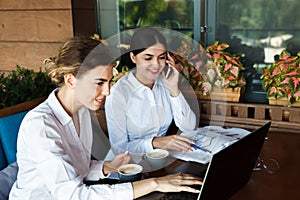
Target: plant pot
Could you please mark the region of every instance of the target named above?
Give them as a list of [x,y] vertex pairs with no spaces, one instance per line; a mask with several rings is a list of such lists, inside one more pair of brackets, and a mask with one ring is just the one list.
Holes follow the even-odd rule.
[[240,100],[241,92],[241,88],[239,87],[235,88],[227,88],[221,89],[217,88],[213,88],[212,92],[208,95],[199,94],[201,93],[199,91],[195,91],[197,96],[197,98],[204,100],[218,101],[235,102],[239,102]]
[[282,98],[268,97],[269,103],[269,105],[273,105],[286,106],[296,107],[300,107],[300,102],[296,102],[292,104],[291,105],[287,98]]

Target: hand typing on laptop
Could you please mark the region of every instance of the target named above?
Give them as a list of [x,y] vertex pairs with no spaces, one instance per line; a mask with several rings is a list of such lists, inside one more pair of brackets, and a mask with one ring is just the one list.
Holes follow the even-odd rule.
[[157,179],[156,181],[158,185],[158,186],[157,190],[161,192],[178,192],[183,191],[195,193],[199,193],[200,191],[196,189],[189,186],[190,185],[202,185],[202,182],[199,177],[193,175],[187,174],[177,173],[179,174],[174,174],[166,176],[167,177]]
[[[196,189],[191,187],[193,185],[202,185],[202,181],[199,177],[192,175],[188,174],[176,173],[178,174],[173,174],[162,177],[145,179],[146,180],[142,180],[143,184],[139,184],[140,181],[134,182],[132,183],[133,187],[137,190],[134,190],[134,197],[139,197],[143,195],[144,194],[150,193],[154,191],[165,192],[180,192],[182,191],[195,193],[199,193],[199,190]],[[142,188],[138,188],[139,186],[143,186]],[[147,181],[148,183],[145,182]]]

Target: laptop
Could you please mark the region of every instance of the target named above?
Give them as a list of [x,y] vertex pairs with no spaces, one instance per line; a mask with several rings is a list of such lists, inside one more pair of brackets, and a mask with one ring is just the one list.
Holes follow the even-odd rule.
[[190,173],[198,176],[203,177],[203,183],[200,189],[200,193],[196,194],[184,192],[176,193],[168,193],[154,192],[138,199],[144,200],[149,199],[169,200],[171,199],[208,200],[216,199],[220,200],[229,198],[246,184],[249,180],[256,163],[267,134],[272,122],[268,122],[252,132],[226,148],[213,155],[211,160],[206,166],[199,163],[187,162],[172,171],[171,173],[177,172]]

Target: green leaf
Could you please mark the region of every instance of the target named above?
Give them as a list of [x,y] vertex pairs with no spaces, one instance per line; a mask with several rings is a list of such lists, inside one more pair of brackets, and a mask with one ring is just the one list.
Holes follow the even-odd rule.
[[21,103],[27,101],[36,99],[45,96],[49,95],[50,93],[56,86],[51,80],[49,76],[44,72],[41,71],[41,68],[37,73],[33,70],[27,69],[17,65],[15,70],[12,70],[9,74],[5,76],[4,73],[0,74],[0,78],[1,82],[0,89],[1,98],[0,105],[0,109],[6,107]]

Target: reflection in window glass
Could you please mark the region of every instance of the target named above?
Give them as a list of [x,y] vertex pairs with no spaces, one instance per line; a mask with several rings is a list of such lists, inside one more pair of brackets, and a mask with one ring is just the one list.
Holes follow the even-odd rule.
[[230,43],[234,52],[245,54],[249,59],[249,64],[260,63],[270,63],[274,62],[274,55],[278,54],[285,48],[295,55],[300,49],[296,44],[300,44],[300,14],[299,10],[300,4],[300,0],[276,0],[272,1],[266,0],[250,0],[246,1],[226,0],[219,0],[217,6],[217,32],[216,39]]
[[119,0],[119,15],[120,31],[126,30],[139,27],[150,26],[154,26],[159,27],[168,28],[179,31],[186,34],[192,34],[193,30],[193,25],[194,21],[193,18],[194,14],[193,12],[194,0]]
[[265,103],[267,102],[266,96],[261,84],[260,76],[262,72],[262,68],[269,65],[274,62],[283,49],[287,50],[292,54],[297,54],[300,50],[300,14],[299,10],[300,4],[300,0],[249,0],[245,1],[231,0],[217,0],[217,6],[216,35],[215,39],[230,44],[229,52],[241,55],[243,64],[246,69],[243,76],[246,78],[247,86],[243,101]]

